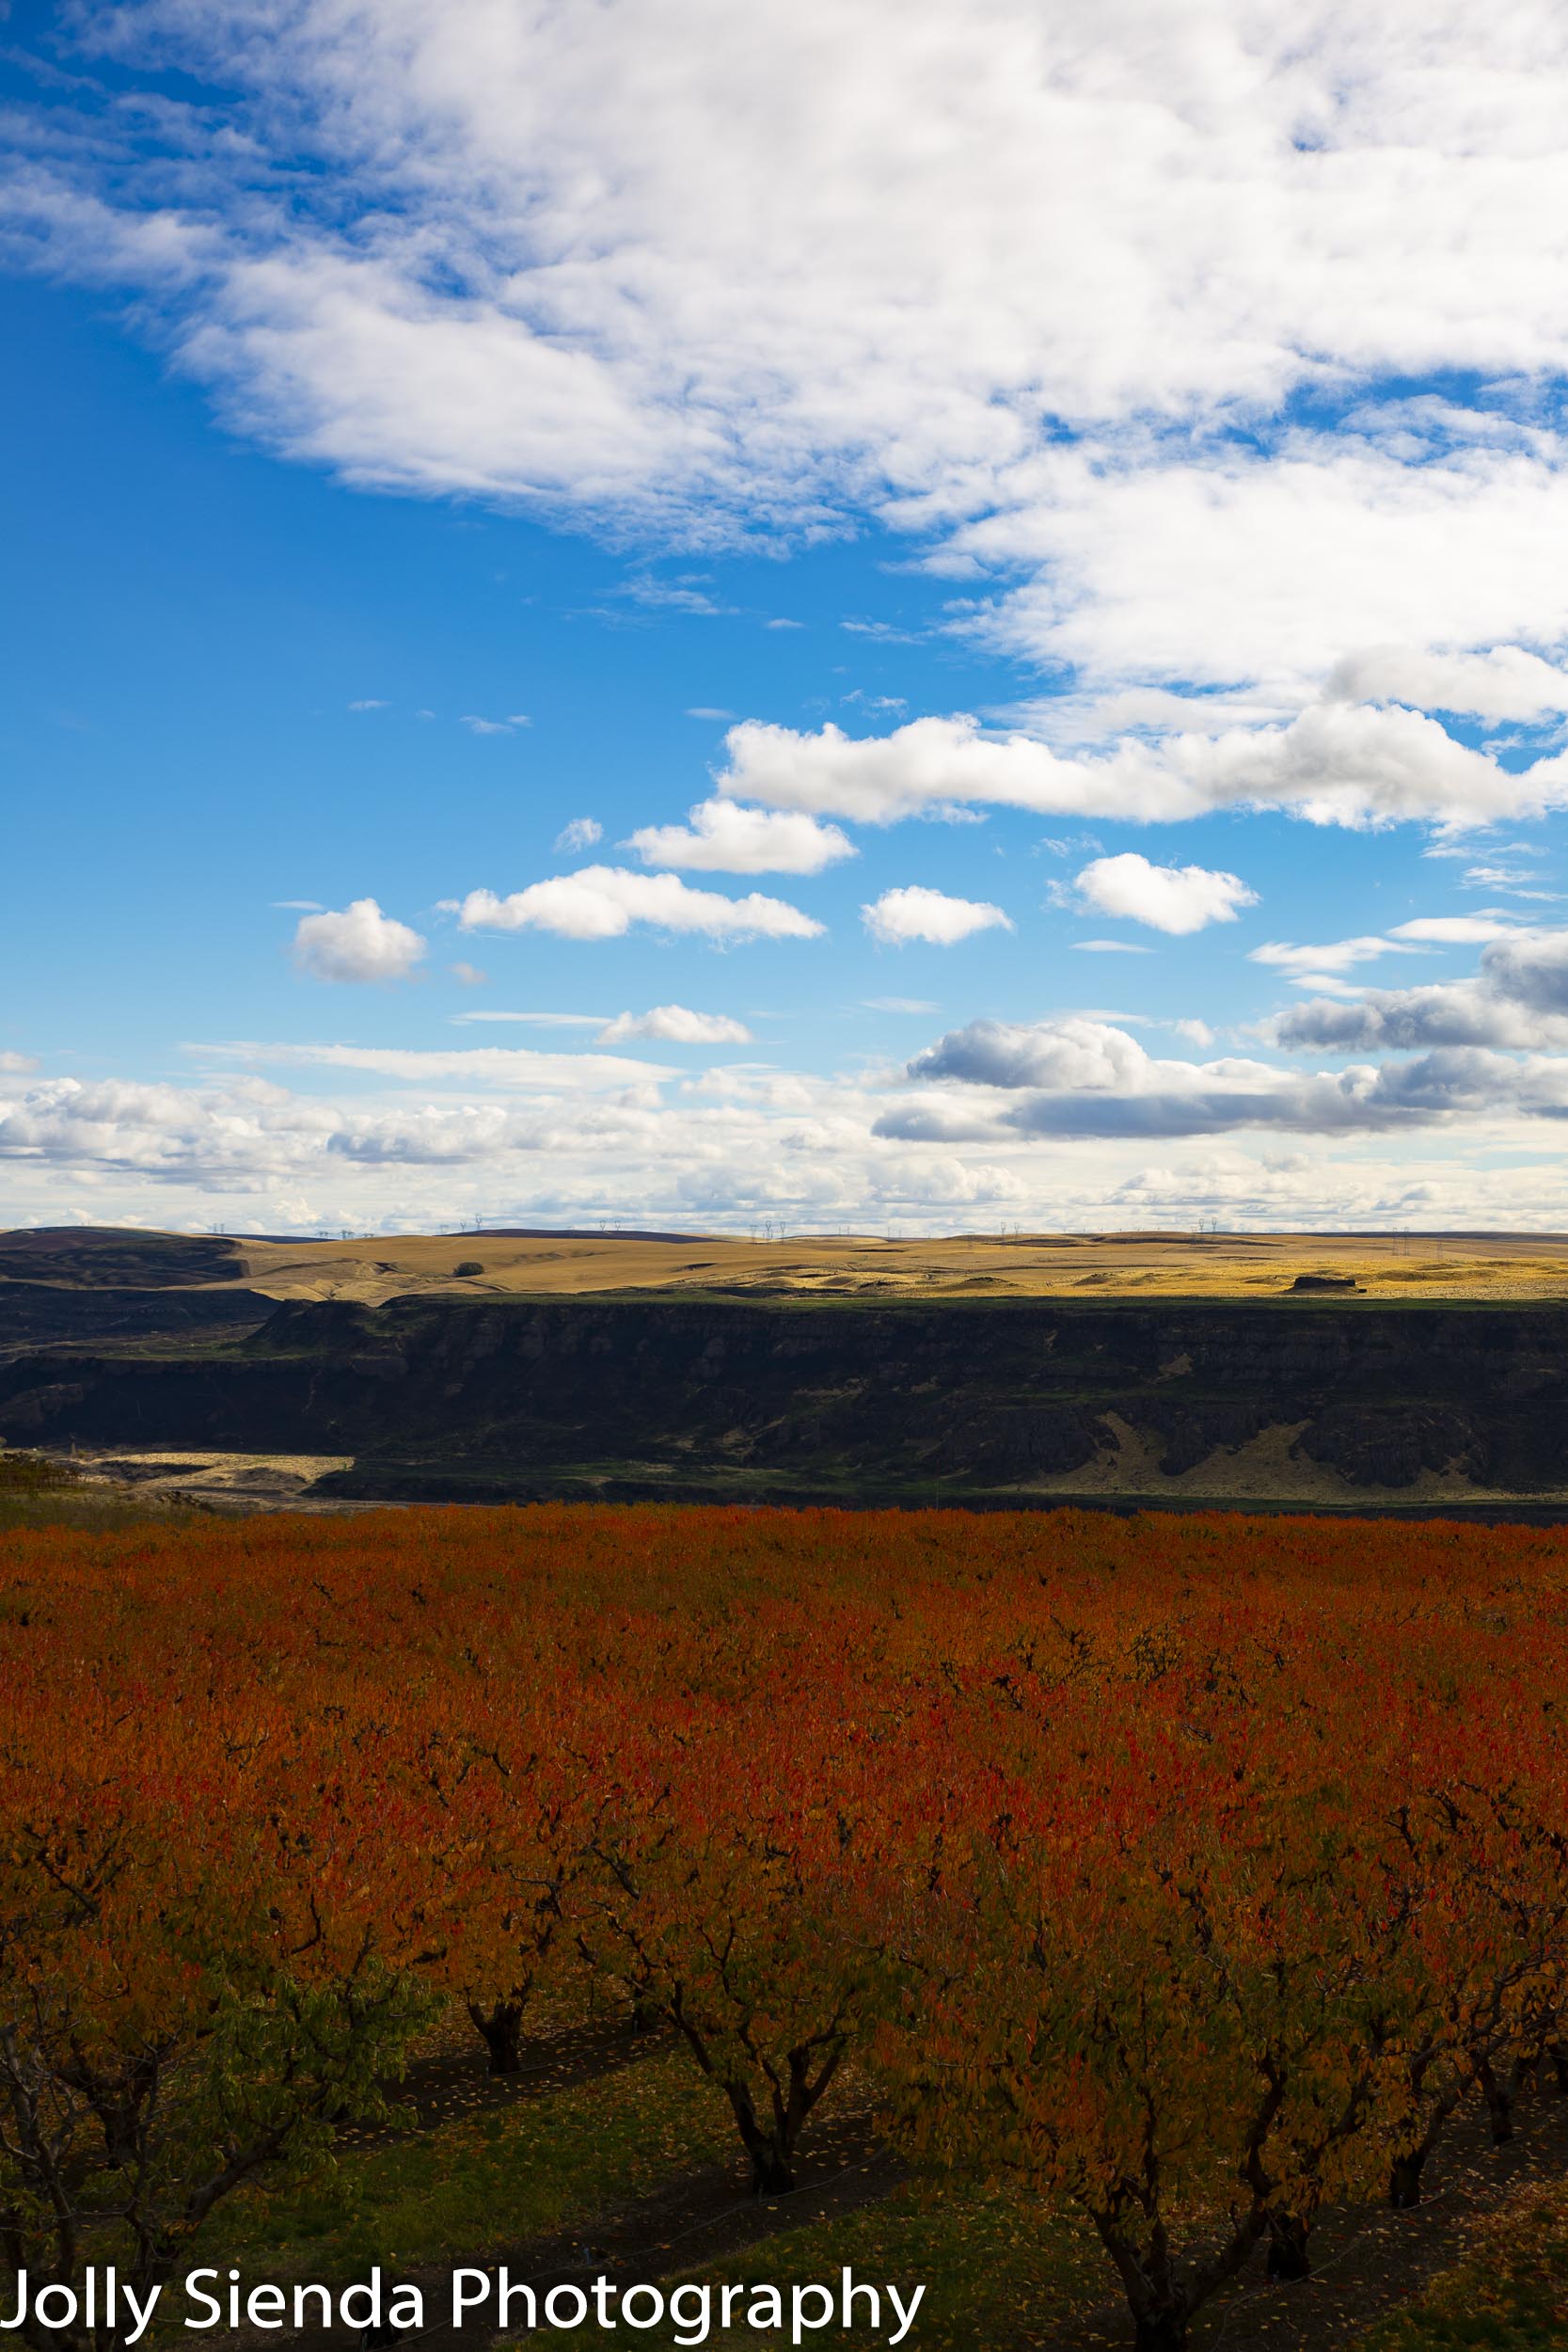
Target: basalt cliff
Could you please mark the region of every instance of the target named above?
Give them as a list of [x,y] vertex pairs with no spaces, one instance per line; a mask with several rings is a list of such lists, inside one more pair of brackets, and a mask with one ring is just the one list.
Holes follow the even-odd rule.
[[989,1300],[828,1304],[689,1296],[300,1303],[230,1293],[223,1317],[198,1323],[192,1292],[148,1306],[143,1328],[126,1293],[103,1302],[108,1327],[40,1333],[40,1302],[11,1288],[21,1324],[0,1330],[0,1438],[14,1446],[351,1457],[322,1484],[338,1496],[478,1501],[564,1495],[863,1502],[1018,1502],[1059,1496],[1316,1502],[1568,1502],[1568,1306],[1398,1306],[1350,1298],[1280,1297],[1259,1302]]

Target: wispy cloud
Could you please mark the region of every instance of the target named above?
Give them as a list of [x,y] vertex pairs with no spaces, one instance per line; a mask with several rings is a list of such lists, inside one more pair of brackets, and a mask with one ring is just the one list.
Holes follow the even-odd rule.
[[556,836],[553,845],[557,851],[573,854],[596,845],[603,837],[603,826],[593,817],[581,817],[570,820]]

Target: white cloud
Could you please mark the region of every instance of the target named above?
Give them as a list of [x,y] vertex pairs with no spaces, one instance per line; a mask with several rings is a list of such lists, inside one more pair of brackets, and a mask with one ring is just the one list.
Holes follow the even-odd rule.
[[689,887],[674,876],[638,874],[626,869],[596,866],[538,882],[502,898],[483,889],[469,892],[457,908],[463,929],[514,931],[533,928],[581,940],[622,937],[635,923],[718,939],[807,938],[822,935],[823,926],[788,903],[754,892],[738,900]]
[[875,902],[862,907],[862,920],[872,936],[883,945],[900,946],[916,941],[949,946],[983,930],[1014,928],[1006,914],[993,904],[957,898],[918,884],[885,891]]
[[[21,115],[6,211],[13,249],[137,294],[183,369],[206,382],[237,428],[358,485],[499,501],[694,546],[891,523],[969,599],[956,623],[1072,677],[1056,722],[1093,734],[1247,732],[1317,707],[1418,704],[1510,723],[1560,715],[1568,626],[1568,463],[1543,388],[1568,373],[1560,274],[1568,29],[1537,0],[1497,0],[1480,42],[1468,10],[1260,9],[1250,0],[1181,9],[1130,0],[757,0],[738,17],[704,0],[648,0],[606,41],[593,0],[520,12],[483,0],[209,6],[149,0],[88,19],[118,70],[114,99],[81,135],[76,81]],[[1165,815],[1234,798],[1351,823],[1433,812],[1461,821],[1559,802],[1550,775],[1514,799],[1482,758],[1397,733],[1385,761],[1364,728],[1286,759],[1266,743],[1254,779],[1232,744],[1212,773],[1195,754],[1132,775],[1023,777],[1020,805]],[[629,593],[703,611],[702,574],[637,574]],[[169,103],[162,72],[173,62],[204,83],[202,104]],[[1408,392],[1423,374],[1481,387],[1468,397]]]
[[1190,935],[1212,924],[1237,920],[1240,910],[1258,903],[1257,894],[1235,874],[1191,866],[1180,868],[1154,865],[1136,852],[1098,858],[1079,872],[1075,886],[1080,898],[1100,912],[1133,921],[1173,936]]
[[1093,953],[1115,953],[1139,955],[1149,955],[1155,951],[1142,944],[1107,939],[1094,938],[1069,943],[1074,951]]
[[346,706],[352,712],[362,712],[384,709],[389,707],[384,700],[365,698],[352,701]]
[[[1528,0],[1500,0],[1481,50],[1465,13],[1363,23],[1318,1],[1286,26],[1230,0],[1197,19],[1132,0],[1069,0],[1044,22],[1029,0],[762,0],[740,31],[696,0],[658,0],[605,54],[594,10],[572,5],[523,22],[468,0],[432,12],[408,0],[359,13],[314,0],[283,17],[162,1],[118,33],[122,62],[153,27],[185,61],[239,92],[246,141],[207,139],[185,200],[218,217],[249,194],[249,244],[214,245],[186,327],[195,364],[246,403],[252,423],[363,477],[414,485],[605,496],[636,484],[738,470],[743,414],[758,503],[832,496],[834,464],[871,443],[906,493],[1037,455],[1037,418],[1175,414],[1234,398],[1265,405],[1334,368],[1408,374],[1447,362],[1498,373],[1564,365],[1568,337],[1550,294],[1561,168],[1554,139],[1568,43]],[[255,141],[359,179],[381,211],[371,237],[340,230],[333,209],[267,208]],[[347,316],[320,315],[324,278]],[[150,271],[146,245],[118,258]]]
[[752,1032],[732,1017],[694,1011],[677,1005],[658,1006],[639,1016],[624,1011],[599,1032],[597,1042],[602,1045],[642,1039],[679,1043],[706,1044],[752,1041]]
[[[1454,403],[1393,400],[1354,422],[1360,469],[1405,479],[1402,498],[1311,485],[1310,437],[1291,439],[1272,520],[1253,509],[1243,544],[1269,559],[1261,583],[1237,552],[1227,478],[1249,470],[1246,444],[1189,468],[1180,529],[1163,533],[1107,495],[1092,529],[1052,421],[1107,430],[1145,417],[1170,429],[1235,404],[1255,419],[1291,391],[1447,368],[1497,379],[1568,367],[1568,334],[1554,297],[1568,40],[1531,0],[1499,0],[1481,48],[1464,10],[1360,20],[1322,0],[1282,21],[1231,0],[1196,15],[1133,0],[1067,0],[1044,18],[1030,0],[758,0],[742,32],[700,0],[657,0],[604,52],[596,10],[579,3],[520,20],[480,0],[386,0],[371,12],[314,0],[283,13],[155,0],[108,33],[120,67],[176,56],[233,99],[144,112],[123,154],[35,139],[11,199],[20,232],[52,239],[65,262],[135,279],[174,309],[180,351],[249,430],[359,482],[612,510],[711,507],[805,524],[885,498],[939,525],[993,516],[1104,613],[1139,599],[1123,576],[1135,543],[1149,573],[1143,607],[1180,627],[1172,574],[1194,576],[1191,631],[1200,642],[1217,587],[1241,626],[1289,632],[1292,602],[1318,603],[1339,529],[1354,636],[1337,647],[1481,644],[1464,628],[1423,637],[1399,607],[1528,606],[1560,530],[1544,521],[1528,575],[1509,598],[1510,551],[1494,527],[1479,582],[1453,540],[1479,497],[1525,508],[1529,485],[1496,427],[1442,470],[1405,462],[1426,435],[1455,436]],[[1449,558],[1390,596],[1389,564],[1366,561],[1381,532],[1435,532],[1448,521]],[[269,155],[363,192],[352,221],[268,171]],[[157,138],[185,146],[175,200]]]
[[1404,708],[1318,703],[1286,724],[1171,736],[1157,744],[1130,739],[1096,756],[1063,756],[1037,738],[1018,733],[987,733],[972,715],[919,719],[882,737],[850,738],[831,722],[814,735],[762,722],[744,722],[728,734],[729,767],[721,780],[727,792],[766,804],[885,825],[949,803],[985,803],[1049,814],[1168,823],[1227,807],[1281,810],[1315,823],[1364,827],[1416,819],[1465,828],[1568,806],[1568,757],[1544,757],[1516,771],[1450,738],[1434,720]]
[[39,1067],[36,1059],[13,1049],[0,1050],[0,1074],[12,1075],[27,1074]]
[[1417,918],[1390,927],[1388,935],[1391,940],[1437,945],[1479,945],[1508,936],[1516,925],[1491,917],[1457,917]]
[[525,714],[511,714],[499,721],[473,714],[464,714],[458,723],[472,733],[481,737],[511,735],[520,728],[529,728],[532,721]]
[[1546,902],[1558,900],[1561,894],[1537,887],[1538,878],[1531,869],[1491,863],[1469,866],[1460,879],[1460,887],[1469,890],[1480,889],[1529,901]]
[[[1568,642],[1568,584],[1550,568],[1550,534],[1568,527],[1568,470],[1560,438],[1493,410],[1405,416],[1390,402],[1389,416],[1408,428],[1391,438],[1369,438],[1363,421],[1312,433],[1278,425],[1249,445],[1220,436],[1196,453],[1170,433],[1101,435],[1020,468],[1015,496],[949,533],[936,560],[983,580],[994,569],[1023,577],[1023,584],[971,605],[966,625],[990,644],[1076,673],[1085,732],[1101,732],[1099,706],[1140,689],[1241,700],[1256,719],[1283,719],[1315,698],[1326,680],[1340,694],[1368,676],[1375,699],[1424,679],[1439,707],[1480,705],[1477,715],[1555,700],[1562,689],[1528,651]],[[1173,706],[1159,725],[1197,728]],[[1391,644],[1408,650],[1402,671],[1386,655]]]
[[715,723],[732,721],[737,715],[730,709],[716,707],[702,706],[689,707],[685,715],[697,720]]
[[1341,976],[1358,964],[1390,955],[1419,953],[1423,947],[1481,944],[1510,936],[1518,926],[1497,917],[1420,917],[1391,927],[1387,934],[1355,935],[1334,943],[1305,945],[1270,941],[1248,952],[1248,960],[1287,972],[1295,987],[1342,987]]
[[648,866],[740,873],[780,872],[807,875],[817,873],[833,862],[856,855],[855,848],[839,828],[804,814],[747,808],[722,797],[709,799],[689,809],[688,826],[647,827],[635,832],[624,846],[633,849]]
[[292,952],[297,969],[312,977],[336,983],[388,982],[406,977],[426,954],[426,943],[416,930],[383,913],[375,899],[368,898],[351,903],[346,910],[304,915],[296,928]]
[[575,854],[596,845],[603,837],[603,828],[599,821],[590,816],[571,819],[556,836],[553,846],[558,852]]
[[1359,963],[1397,952],[1415,952],[1413,946],[1398,950],[1389,938],[1375,934],[1352,936],[1334,943],[1316,945],[1296,945],[1286,942],[1267,942],[1249,951],[1247,960],[1295,975],[1345,972]]
[[1341,659],[1330,672],[1323,685],[1327,697],[1351,703],[1396,701],[1427,709],[1443,709],[1496,723],[1537,721],[1568,711],[1568,672],[1518,646],[1495,647],[1482,654],[1462,654],[1398,646],[1370,647]]
[[939,1008],[934,1001],[891,996],[863,1000],[864,1009],[899,1014],[925,1015],[936,1012]]
[[482,969],[466,961],[458,961],[450,967],[452,976],[465,987],[475,987],[487,985],[487,976]]

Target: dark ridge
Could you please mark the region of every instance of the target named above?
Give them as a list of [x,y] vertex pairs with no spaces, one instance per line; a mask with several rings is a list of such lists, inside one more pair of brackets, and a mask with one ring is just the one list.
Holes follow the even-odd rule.
[[234,1338],[255,1329],[275,1311],[276,1300],[237,1285],[217,1290],[72,1287],[11,1279],[0,1281],[0,1357],[26,1348],[85,1343],[129,1343],[192,1339],[202,1333]]
[[232,1239],[139,1232],[131,1229],[39,1228],[0,1232],[0,1276],[40,1283],[149,1289],[233,1281],[241,1270],[236,1247]]
[[632,1241],[678,1245],[703,1244],[728,1237],[705,1232],[686,1232],[624,1228],[546,1228],[487,1225],[480,1229],[461,1229],[441,1234],[441,1238],[465,1239],[478,1243],[490,1238],[536,1238],[549,1240]]
[[622,1295],[609,1298],[283,1302],[245,1338],[108,1352],[60,1343],[0,1365],[0,1435],[13,1444],[352,1454],[337,1493],[473,1500],[531,1499],[544,1492],[745,1501],[1022,1502],[1075,1492],[1061,1483],[1096,1464],[1105,1490],[1146,1492],[1277,1431],[1280,1456],[1265,1492],[1280,1503],[1308,1500],[1327,1470],[1349,1490],[1410,1488],[1433,1472],[1545,1506],[1568,1494],[1568,1305],[1396,1305],[1335,1295],[1247,1302],[992,1300],[800,1302]]

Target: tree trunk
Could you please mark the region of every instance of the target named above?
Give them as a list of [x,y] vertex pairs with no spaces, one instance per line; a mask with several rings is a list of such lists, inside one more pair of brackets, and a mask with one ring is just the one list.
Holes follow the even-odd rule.
[[1181,2310],[1159,2310],[1134,2314],[1134,2352],[1186,2352],[1189,2341],[1187,2314]]
[[759,2122],[749,2092],[744,2085],[724,2085],[739,2133],[752,2168],[752,2193],[759,2197],[787,2193],[796,2186],[790,2161],[792,2152],[784,2145],[782,2134],[766,2129]]
[[1411,2210],[1420,2202],[1422,2194],[1422,2174],[1428,2152],[1424,2146],[1395,2157],[1390,2168],[1388,2204],[1398,2210]]
[[487,2012],[472,2000],[467,2004],[469,2016],[484,2044],[487,2056],[487,2072],[494,2077],[521,2072],[521,2044],[525,2003],[515,1999],[498,1999]]
[[1560,2042],[1552,2042],[1547,2047],[1545,2054],[1551,2065],[1553,2076],[1553,2087],[1559,2095],[1568,2095],[1568,2046]]
[[1506,2145],[1514,2137],[1513,2085],[1499,2078],[1487,2061],[1482,2060],[1477,2070],[1477,2078],[1489,2116],[1492,2140],[1495,2145]]
[[657,2002],[635,1996],[631,2004],[630,2028],[634,2035],[641,2036],[657,2031],[664,2022],[662,2010]]
[[1309,2226],[1306,2220],[1289,2213],[1270,2216],[1267,2275],[1270,2280],[1282,2282],[1299,2280],[1310,2276]]

